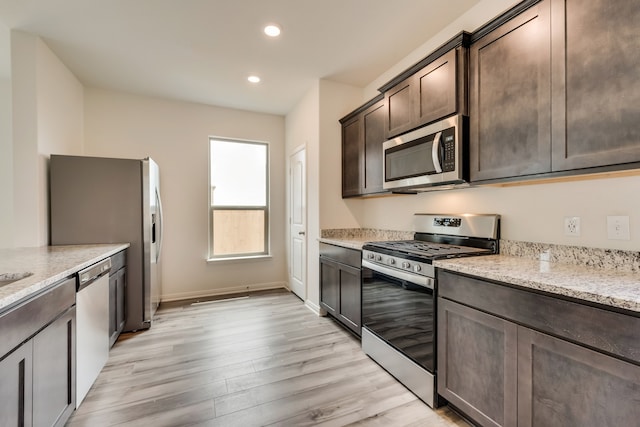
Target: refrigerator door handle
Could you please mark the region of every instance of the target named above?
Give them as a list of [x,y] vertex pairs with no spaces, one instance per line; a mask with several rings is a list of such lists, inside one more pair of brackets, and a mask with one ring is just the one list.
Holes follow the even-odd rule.
[[[158,262],[160,257],[163,241],[163,212],[162,203],[158,188],[156,186],[155,190],[155,194],[157,202],[159,209],[157,221],[160,223],[159,230],[159,236],[157,245],[158,245],[156,253],[156,263]],[[154,222],[154,229],[156,225]]]

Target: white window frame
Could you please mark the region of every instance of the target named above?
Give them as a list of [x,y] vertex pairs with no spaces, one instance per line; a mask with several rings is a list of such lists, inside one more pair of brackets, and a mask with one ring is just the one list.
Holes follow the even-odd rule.
[[[208,204],[209,208],[208,219],[208,262],[242,260],[247,260],[261,258],[271,258],[270,243],[270,232],[271,228],[270,219],[270,179],[271,155],[270,144],[265,141],[247,140],[232,138],[210,136],[208,140],[209,148],[207,185],[208,191]],[[266,206],[225,206],[216,208],[212,203],[213,199],[213,189],[211,183],[211,170],[212,166],[211,157],[212,141],[222,141],[234,143],[238,143],[258,145],[262,145],[266,147],[266,195],[265,194]],[[264,210],[264,225],[265,229],[264,236],[264,251],[260,252],[218,255],[214,255],[214,245],[215,231],[213,228],[213,220],[214,210]]]

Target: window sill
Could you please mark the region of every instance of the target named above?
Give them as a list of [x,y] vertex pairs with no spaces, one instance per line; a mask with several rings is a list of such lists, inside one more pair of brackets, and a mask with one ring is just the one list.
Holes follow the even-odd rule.
[[208,263],[229,263],[240,262],[253,261],[268,260],[273,258],[273,256],[269,254],[265,255],[245,256],[234,257],[214,258],[209,258],[205,261]]

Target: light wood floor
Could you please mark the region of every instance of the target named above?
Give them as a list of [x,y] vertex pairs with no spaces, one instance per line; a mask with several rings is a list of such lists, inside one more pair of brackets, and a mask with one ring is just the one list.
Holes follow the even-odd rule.
[[158,426],[336,426],[353,425],[376,426],[468,426],[446,407],[435,412],[419,400],[361,351],[360,342],[328,318],[317,317],[295,296],[283,290],[252,294],[248,297],[192,305],[184,303],[161,307],[158,311],[151,329],[141,333],[123,335],[112,349],[107,364],[81,406],[69,421],[68,426],[106,426],[111,425]]

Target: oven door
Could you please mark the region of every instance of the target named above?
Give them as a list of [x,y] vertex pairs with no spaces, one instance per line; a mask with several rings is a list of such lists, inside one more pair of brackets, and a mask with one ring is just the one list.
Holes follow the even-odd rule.
[[435,366],[434,354],[435,346],[434,279],[388,268],[363,260],[362,265],[362,317],[363,327],[380,339],[432,374]]

